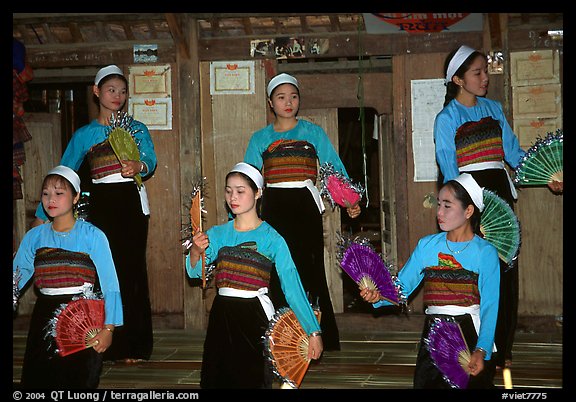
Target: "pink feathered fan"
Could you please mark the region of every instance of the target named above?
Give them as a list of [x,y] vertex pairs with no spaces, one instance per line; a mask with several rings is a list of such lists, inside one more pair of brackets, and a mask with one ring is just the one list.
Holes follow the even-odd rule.
[[320,184],[320,194],[329,201],[333,208],[337,205],[346,208],[351,207],[359,203],[365,190],[361,184],[355,183],[341,173],[335,170],[332,164],[328,163],[324,163],[320,168],[319,174]]

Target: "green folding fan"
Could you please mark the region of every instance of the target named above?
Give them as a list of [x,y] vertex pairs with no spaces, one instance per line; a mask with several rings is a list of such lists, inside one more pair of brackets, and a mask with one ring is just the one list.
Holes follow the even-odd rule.
[[[108,139],[114,152],[119,160],[131,160],[140,161],[140,155],[138,147],[134,138],[134,134],[140,130],[132,130],[131,125],[133,118],[125,112],[118,111],[116,115],[112,114],[110,121],[110,131],[108,134]],[[142,178],[139,173],[134,176],[134,179],[140,189],[142,182]]]
[[485,206],[481,215],[480,226],[480,230],[484,238],[496,247],[500,258],[504,261],[511,267],[519,252],[521,241],[520,223],[515,213],[506,201],[491,190],[483,189],[483,199]]
[[550,182],[554,181],[563,182],[563,134],[562,130],[558,130],[554,133],[549,133],[543,138],[539,137],[531,147],[527,150],[525,155],[521,160],[515,171],[514,183],[519,186],[531,186],[546,185]]

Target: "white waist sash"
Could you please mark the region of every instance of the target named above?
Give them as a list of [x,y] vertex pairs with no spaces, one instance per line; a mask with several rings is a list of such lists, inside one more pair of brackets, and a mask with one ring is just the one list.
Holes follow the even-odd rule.
[[68,287],[54,288],[42,288],[38,290],[44,295],[50,296],[65,295],[70,295],[82,293],[86,293],[88,289],[92,288],[92,284],[85,282],[83,285],[79,286]]
[[458,169],[463,172],[477,171],[487,169],[493,169],[495,168],[504,170],[507,176],[513,198],[516,200],[517,198],[517,192],[513,182],[503,162],[491,161],[493,162],[480,162],[469,164]]
[[268,287],[261,288],[256,291],[251,291],[243,290],[227,287],[223,287],[218,289],[218,294],[223,296],[227,296],[243,298],[253,298],[257,296],[269,321],[272,318],[275,312],[274,307],[268,295]]
[[303,181],[297,181],[274,183],[270,183],[266,185],[266,187],[277,188],[300,188],[307,187],[311,194],[313,198],[316,203],[321,215],[325,211],[325,207],[320,195],[319,191],[312,181],[309,179],[307,179]]
[[[468,307],[452,305],[440,306],[430,306],[425,309],[425,314],[433,315],[437,314],[457,316],[459,315],[470,314],[477,334],[479,333],[480,326],[481,322],[479,313],[480,311],[480,307],[477,303],[476,305],[466,306]],[[494,343],[493,348],[493,352],[496,352],[496,347]]]

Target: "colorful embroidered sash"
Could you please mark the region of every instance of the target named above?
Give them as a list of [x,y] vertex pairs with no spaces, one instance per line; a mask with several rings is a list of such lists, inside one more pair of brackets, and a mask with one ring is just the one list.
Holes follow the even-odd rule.
[[455,141],[458,167],[480,162],[495,161],[502,161],[504,157],[504,152],[502,146],[502,131],[498,121],[490,117],[486,117],[477,122],[468,122],[459,127],[455,136]]
[[314,146],[306,141],[286,140],[278,140],[270,145],[267,150],[263,153],[263,175],[266,183],[275,183],[295,181],[303,181],[310,178],[315,184],[317,175],[317,154]]
[[222,247],[219,252],[216,262],[215,275],[216,288],[228,287],[243,290],[257,290],[261,288],[269,286],[271,271],[274,265],[269,259],[258,252],[255,242],[249,242],[231,247]]
[[96,278],[96,268],[92,260],[88,254],[80,252],[74,252],[58,248],[52,248],[45,247],[37,249],[34,262],[35,269],[34,278],[35,286],[40,289],[47,288],[59,288],[81,286],[85,283],[95,284]]
[[108,140],[106,140],[101,143],[94,145],[90,150],[87,155],[90,168],[90,174],[92,179],[100,179],[114,173],[120,173],[122,165],[116,156]]
[[425,268],[424,285],[424,292],[423,301],[426,306],[438,306],[447,305],[468,306],[480,303],[480,296],[478,288],[478,274],[465,269],[461,265],[452,255],[438,253],[439,265]]

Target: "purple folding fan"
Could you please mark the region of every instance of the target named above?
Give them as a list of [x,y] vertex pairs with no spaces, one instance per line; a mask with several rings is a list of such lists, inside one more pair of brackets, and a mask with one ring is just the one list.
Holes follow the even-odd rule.
[[371,290],[378,290],[380,294],[383,298],[396,305],[400,305],[400,300],[399,293],[394,280],[385,263],[379,254],[369,246],[354,242],[350,242],[343,253],[340,263],[341,268],[362,288],[367,288]]
[[433,322],[425,342],[435,366],[439,369],[442,374],[444,379],[454,388],[459,388],[463,389],[467,388],[469,380],[468,365],[471,355],[463,335],[459,324],[450,318],[434,318]]

